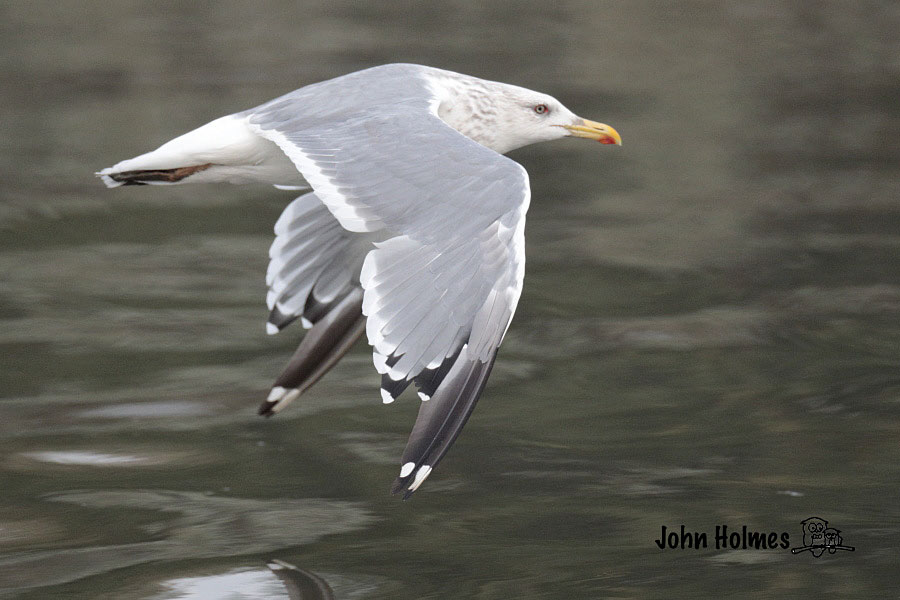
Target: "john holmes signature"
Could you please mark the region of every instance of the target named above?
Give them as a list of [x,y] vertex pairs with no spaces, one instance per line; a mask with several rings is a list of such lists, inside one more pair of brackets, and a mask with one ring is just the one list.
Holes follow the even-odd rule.
[[811,517],[802,521],[803,546],[790,548],[790,533],[786,531],[755,531],[746,525],[739,527],[733,527],[724,524],[715,526],[715,533],[711,535],[700,531],[688,531],[684,524],[678,530],[670,529],[665,525],[661,526],[660,537],[653,541],[659,549],[692,549],[696,550],[708,548],[714,543],[715,549],[734,550],[785,550],[789,548],[794,555],[806,552],[817,558],[827,552],[834,555],[838,550],[854,552],[856,547],[844,545],[840,530],[828,526],[828,521],[818,517]]

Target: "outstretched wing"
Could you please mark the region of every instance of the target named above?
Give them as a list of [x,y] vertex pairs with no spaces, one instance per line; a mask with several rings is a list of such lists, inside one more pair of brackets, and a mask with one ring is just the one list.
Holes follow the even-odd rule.
[[406,487],[409,495],[422,483],[456,438],[480,395],[519,298],[524,270],[524,218],[530,197],[527,174],[520,165],[456,132],[433,114],[426,99],[370,107],[363,113],[350,113],[332,105],[318,110],[314,90],[293,94],[248,113],[248,121],[258,134],[276,143],[293,162],[340,224],[353,232],[383,232],[385,240],[367,255],[359,279],[365,291],[361,310],[367,317],[366,330],[378,372],[382,374],[382,398],[388,403],[414,380],[424,402],[406,450],[394,492]]

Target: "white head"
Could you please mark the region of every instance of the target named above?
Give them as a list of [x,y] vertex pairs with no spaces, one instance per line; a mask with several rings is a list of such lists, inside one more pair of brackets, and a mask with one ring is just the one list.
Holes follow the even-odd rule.
[[459,75],[455,77],[443,77],[430,82],[437,100],[437,113],[440,118],[463,134],[499,153],[504,153],[530,144],[570,136],[592,139],[605,144],[621,144],[621,137],[612,127],[578,117],[552,96],[516,86]]

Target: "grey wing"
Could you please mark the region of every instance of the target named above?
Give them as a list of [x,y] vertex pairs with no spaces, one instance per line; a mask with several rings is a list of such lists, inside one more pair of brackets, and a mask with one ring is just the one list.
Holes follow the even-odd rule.
[[283,105],[249,114],[249,121],[258,134],[278,144],[314,188],[317,195],[345,229],[358,232],[384,231],[387,238],[366,256],[359,279],[365,291],[362,308],[377,370],[382,374],[382,397],[387,403],[414,380],[424,402],[406,451],[395,492],[408,483],[408,494],[418,488],[455,439],[481,393],[495,355],[511,319],[521,292],[524,269],[524,216],[531,196],[526,172],[518,164],[459,134],[431,113],[425,104],[319,119],[284,116],[303,113],[301,105],[293,112]]
[[352,253],[355,236],[344,229],[314,193],[308,193],[297,198],[286,207],[275,226],[276,237],[269,251],[270,260],[266,277],[268,289],[267,302],[270,313],[267,328],[270,333],[275,333],[299,317],[304,317],[304,327],[309,328],[315,319],[315,307],[328,304],[346,293],[355,274]]

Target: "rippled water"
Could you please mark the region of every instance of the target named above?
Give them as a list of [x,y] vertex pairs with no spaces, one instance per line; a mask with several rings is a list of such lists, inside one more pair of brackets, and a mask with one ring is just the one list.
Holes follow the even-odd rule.
[[[337,598],[541,598],[773,596],[885,597],[897,590],[900,541],[900,46],[897,2],[699,1],[360,4],[352,2],[195,3],[9,3],[0,8],[0,320],[0,598],[287,598],[290,584],[307,590],[320,578]],[[360,345],[303,400],[273,420],[256,418],[254,410],[294,347],[299,331],[266,337],[263,276],[273,223],[291,196],[262,186],[102,189],[91,173],[222,114],[246,108],[302,85],[378,63],[416,61],[554,93],[577,113],[615,125],[626,144],[616,149],[568,140],[515,152],[532,176],[526,289],[488,389],[460,440],[418,495],[405,504],[387,495],[418,400],[382,407],[367,347]],[[800,521],[814,514],[829,520],[856,550],[818,557],[781,550],[660,550],[654,543],[662,525],[712,532],[717,525],[790,533],[792,546],[801,545]],[[273,558],[301,568],[282,581],[265,564]]]

